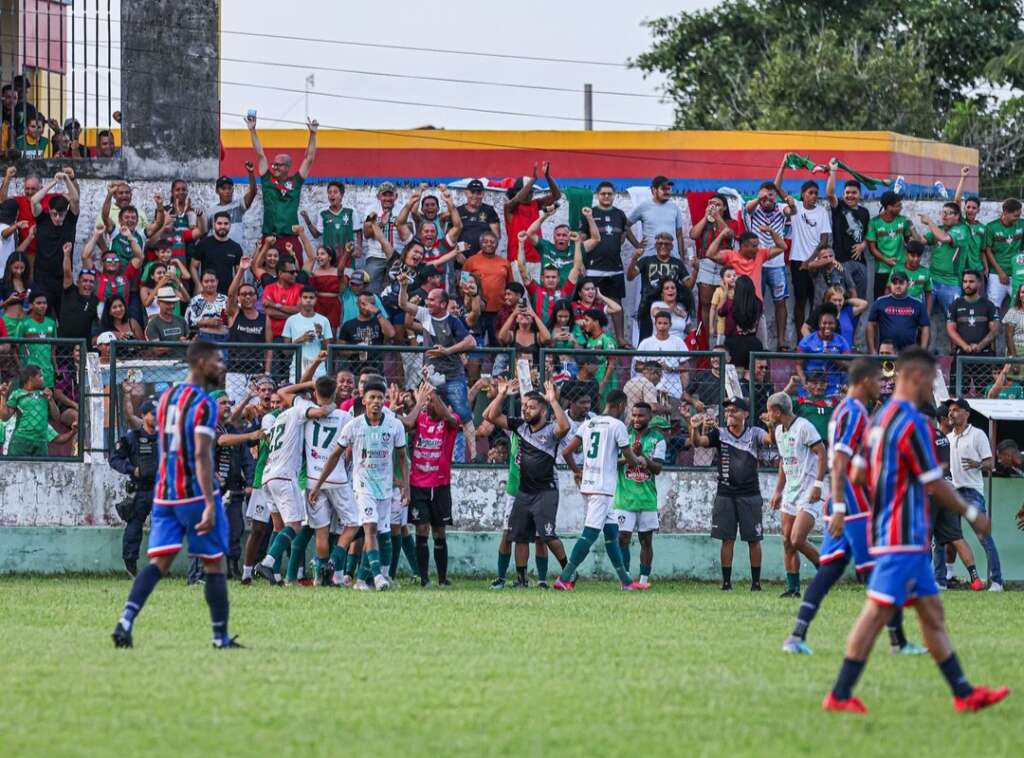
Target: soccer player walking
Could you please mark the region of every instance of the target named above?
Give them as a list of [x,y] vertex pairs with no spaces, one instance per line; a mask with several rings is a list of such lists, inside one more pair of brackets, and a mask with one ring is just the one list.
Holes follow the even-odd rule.
[[[806,641],[807,631],[822,601],[852,561],[858,575],[866,576],[875,564],[868,550],[870,517],[867,491],[862,484],[853,484],[853,471],[864,443],[869,423],[869,409],[877,403],[881,392],[881,368],[877,362],[862,358],[852,362],[847,375],[848,393],[833,413],[828,431],[831,478],[831,496],[825,505],[828,524],[821,547],[820,567],[805,593],[797,615],[796,627],[783,644],[783,652],[808,655],[812,652]],[[924,654],[926,649],[907,642],[902,626],[902,609],[897,609],[888,625],[894,654]]]
[[213,445],[217,416],[216,405],[206,393],[206,386],[220,383],[226,370],[218,347],[211,342],[197,341],[191,344],[186,353],[189,370],[186,382],[166,390],[160,398],[157,414],[158,444],[158,465],[148,551],[150,562],[136,577],[121,616],[111,634],[116,647],[132,647],[134,621],[158,582],[169,570],[187,535],[189,554],[202,560],[206,577],[204,590],[211,617],[214,647],[220,649],[241,647],[228,633],[229,606],[225,570],[225,557],[229,536],[229,525],[214,475]]
[[[555,590],[574,590],[573,578],[579,565],[585,560],[597,538],[603,530],[606,552],[624,590],[639,589],[623,565],[622,556],[618,541],[618,522],[612,515],[612,507],[617,485],[619,456],[624,457],[628,466],[647,469],[647,459],[633,451],[627,430],[621,419],[628,401],[625,393],[620,390],[613,390],[608,395],[603,415],[596,415],[584,421],[574,432],[562,452],[563,459],[573,473],[585,501],[586,512],[583,530],[560,576],[554,584]],[[573,453],[582,446],[583,466],[577,464]]]
[[810,422],[794,415],[791,398],[784,393],[775,393],[767,400],[767,414],[773,428],[773,437],[780,454],[779,472],[775,490],[771,500],[771,507],[781,512],[787,587],[780,597],[800,597],[799,554],[803,555],[817,567],[819,560],[818,550],[808,541],[807,537],[820,515],[823,480],[826,470],[826,450],[818,432]]
[[871,513],[872,554],[877,560],[868,585],[868,598],[847,640],[844,660],[834,686],[822,703],[825,710],[866,714],[866,706],[852,694],[877,636],[896,609],[909,603],[915,606],[925,643],[952,691],[956,711],[977,711],[1001,701],[1010,693],[1007,687],[970,686],[955,654],[944,623],[944,610],[929,558],[929,501],[964,515],[980,535],[991,531],[987,516],[965,502],[945,480],[935,452],[934,432],[918,408],[930,399],[935,373],[935,359],[927,350],[913,347],[903,350],[897,362],[897,379],[892,398],[875,416],[868,432],[864,454]]

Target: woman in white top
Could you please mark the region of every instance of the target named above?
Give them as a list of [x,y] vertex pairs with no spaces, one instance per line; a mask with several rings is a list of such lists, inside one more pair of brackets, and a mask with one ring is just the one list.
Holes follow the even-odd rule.
[[212,270],[208,270],[201,275],[200,283],[201,287],[200,293],[193,297],[186,310],[186,321],[192,331],[197,331],[200,338],[207,339],[211,341],[225,341],[228,335],[227,316],[228,301],[226,295],[217,292],[218,278]]
[[690,310],[679,299],[679,286],[675,280],[669,279],[663,279],[659,285],[657,298],[650,308],[650,317],[653,331],[655,313],[666,310],[671,316],[670,334],[684,340],[688,332],[690,316]]

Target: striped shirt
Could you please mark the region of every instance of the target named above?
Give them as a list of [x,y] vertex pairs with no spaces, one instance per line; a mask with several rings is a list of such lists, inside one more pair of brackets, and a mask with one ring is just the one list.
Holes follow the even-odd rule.
[[[154,503],[158,505],[173,505],[193,502],[203,497],[199,482],[197,470],[195,434],[199,433],[214,437],[217,423],[217,405],[200,386],[186,383],[175,386],[164,392],[160,400],[157,413],[158,445],[158,472],[154,494]],[[213,466],[213,447],[211,443],[209,455],[211,471]],[[214,479],[214,494],[218,494],[218,486]]]
[[[828,426],[829,454],[829,469],[834,470],[836,453],[843,453],[849,457],[846,468],[846,478],[844,484],[844,496],[847,518],[860,518],[868,516],[868,499],[865,487],[853,485],[855,461],[860,457],[869,423],[869,414],[861,401],[852,397],[847,397],[836,407]],[[826,504],[826,515],[832,515],[832,499],[830,496]]]
[[869,495],[872,513],[871,554],[902,552],[925,552],[929,551],[930,533],[929,507],[924,485],[943,477],[942,469],[937,461],[933,431],[924,416],[906,401],[891,400],[877,413],[869,430],[867,443]]

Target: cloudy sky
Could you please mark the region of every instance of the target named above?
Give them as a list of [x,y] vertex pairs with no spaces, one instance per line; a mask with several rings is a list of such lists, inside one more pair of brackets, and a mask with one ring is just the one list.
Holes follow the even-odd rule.
[[[222,4],[222,106],[224,126],[241,125],[239,115],[256,108],[264,128],[292,126],[306,118],[305,80],[311,73],[315,80],[309,96],[309,112],[325,125],[371,128],[411,128],[427,124],[452,129],[582,129],[583,83],[593,84],[595,129],[646,129],[670,126],[673,109],[658,100],[660,80],[648,79],[620,64],[648,48],[650,36],[641,21],[714,4],[711,0],[633,0],[606,10],[602,4],[524,0],[502,5],[458,0],[443,3],[402,0],[381,3],[317,0],[283,3],[278,0],[225,0]],[[314,42],[310,37],[366,43],[602,62],[616,65],[547,62]],[[458,80],[445,82],[321,70],[327,68]],[[469,83],[464,80],[525,85],[521,88]],[[272,39],[251,33],[279,35],[296,39]],[[629,93],[646,97],[604,94],[600,91]],[[536,85],[570,91],[530,89]],[[302,13],[287,14],[288,7],[301,8]],[[479,110],[451,110],[441,105]]]

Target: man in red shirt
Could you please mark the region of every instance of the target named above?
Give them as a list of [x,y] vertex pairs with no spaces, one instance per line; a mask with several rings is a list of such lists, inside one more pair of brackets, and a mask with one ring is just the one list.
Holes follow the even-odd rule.
[[[554,205],[561,197],[561,192],[550,174],[550,163],[546,160],[542,165],[541,170],[549,187],[549,194],[533,199],[533,189],[537,178],[538,166],[534,162],[532,175],[524,181],[521,177],[506,191],[507,201],[504,210],[506,232],[510,241],[518,238],[518,232],[527,230],[540,215],[541,209]],[[532,241],[528,239],[526,245],[526,260],[538,271],[541,258],[540,253]]]
[[738,238],[739,249],[720,250],[723,242],[733,236],[731,227],[725,226],[708,248],[706,257],[721,265],[730,266],[736,271],[737,276],[747,276],[752,280],[758,297],[763,303],[762,288],[762,270],[765,262],[783,253],[785,249],[785,243],[778,231],[766,225],[762,225],[759,230],[765,234],[771,234],[775,244],[770,248],[758,248],[758,236],[752,232],[742,232]]
[[[283,332],[285,322],[289,316],[299,312],[302,286],[296,282],[299,267],[291,255],[282,255],[277,266],[277,280],[265,288],[263,294],[264,310],[269,319],[273,343],[284,343]],[[272,371],[272,375],[278,383],[287,379],[290,366],[289,361],[294,361],[294,355],[290,352],[275,350]]]

